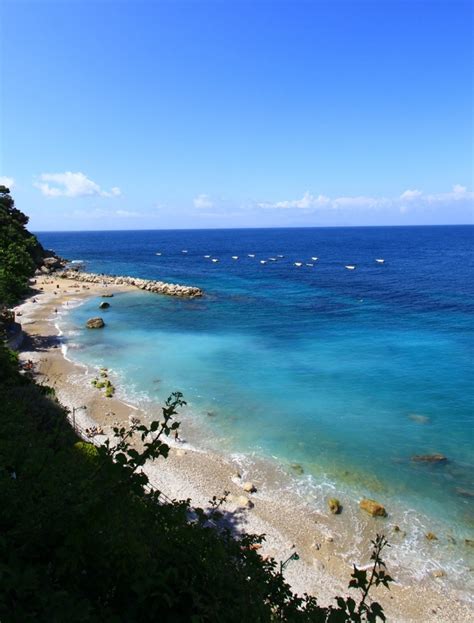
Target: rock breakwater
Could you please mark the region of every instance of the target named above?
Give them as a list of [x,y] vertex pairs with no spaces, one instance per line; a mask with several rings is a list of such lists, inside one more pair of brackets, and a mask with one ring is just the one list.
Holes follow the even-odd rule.
[[58,273],[58,277],[84,283],[94,283],[102,285],[127,285],[136,287],[140,289],[155,293],[172,296],[191,298],[202,297],[203,291],[197,287],[169,283],[132,277],[107,275],[83,272],[75,270],[66,270]]

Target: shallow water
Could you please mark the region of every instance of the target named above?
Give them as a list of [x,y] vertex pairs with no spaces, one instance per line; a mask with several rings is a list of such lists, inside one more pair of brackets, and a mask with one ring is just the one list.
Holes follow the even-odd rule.
[[[369,228],[62,233],[39,234],[44,245],[73,260],[84,260],[86,270],[156,278],[203,287],[207,295],[203,299],[181,300],[140,292],[115,295],[109,310],[101,311],[108,327],[99,333],[81,330],[87,318],[98,313],[98,299],[91,299],[68,315],[66,331],[78,331],[70,337],[73,357],[84,362],[112,367],[122,380],[124,392],[160,400],[176,389],[182,391],[206,433],[216,437],[220,450],[250,452],[275,457],[283,464],[300,463],[315,488],[321,483],[335,483],[339,490],[378,498],[400,519],[412,508],[430,524],[462,541],[473,535],[473,453],[472,346],[474,298],[472,275],[472,246],[474,227]],[[411,462],[412,454],[443,453],[450,459],[444,466]],[[203,257],[207,254],[220,259],[217,264]],[[345,270],[346,263],[358,265],[355,271]],[[469,554],[461,549],[455,555],[459,558]]]

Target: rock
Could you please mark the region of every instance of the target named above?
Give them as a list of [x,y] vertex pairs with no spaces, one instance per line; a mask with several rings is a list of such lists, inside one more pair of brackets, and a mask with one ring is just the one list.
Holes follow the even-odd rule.
[[408,416],[412,421],[413,421],[420,424],[425,424],[429,422],[430,420],[431,419],[427,416],[419,414],[413,413]]
[[434,464],[438,464],[447,463],[448,460],[447,457],[439,453],[433,453],[435,454],[420,455],[416,455],[411,458],[412,461],[417,462],[421,462]]
[[[109,285],[121,285],[123,284],[133,286],[150,292],[174,296],[194,298],[203,296],[203,292],[200,288],[189,286],[173,284],[169,284],[159,281],[152,281],[129,277],[117,277],[108,275],[71,271],[73,270],[65,270],[60,274],[61,278],[74,280],[82,282],[100,284],[104,286]],[[113,296],[111,295],[103,294],[102,296]]]
[[360,508],[368,513],[372,516],[375,517],[375,516],[386,517],[387,513],[385,507],[381,504],[371,499],[363,498],[359,504]]
[[253,508],[254,504],[253,503],[250,499],[245,496],[239,496],[236,500],[235,502],[238,507],[245,508]]
[[62,262],[60,258],[54,257],[47,257],[43,258],[43,263],[47,268],[52,269],[60,268],[62,266]]
[[472,547],[474,547],[474,540],[466,538],[464,541],[465,545]]
[[432,572],[432,577],[436,578],[440,578],[446,576],[446,572],[441,569],[436,569],[436,570]]
[[456,490],[457,495],[467,498],[474,498],[474,491],[461,488],[457,487]]
[[86,323],[86,327],[90,329],[104,328],[105,324],[102,318],[98,317],[94,317],[96,318],[90,318]]
[[99,304],[99,308],[102,309],[106,309],[110,307],[110,305],[109,303],[104,301]]
[[255,493],[257,490],[254,484],[250,482],[245,482],[242,486],[243,490],[249,493]]
[[294,463],[290,465],[290,467],[295,473],[299,475],[303,475],[304,474],[304,470],[302,466],[298,463]]
[[329,498],[328,502],[328,506],[331,513],[334,514],[340,514],[342,510],[342,506],[337,498]]
[[433,532],[429,532],[425,534],[425,538],[430,541],[434,541],[439,539],[438,538]]
[[114,296],[114,294],[112,293],[105,293],[101,295],[104,298],[110,298]]

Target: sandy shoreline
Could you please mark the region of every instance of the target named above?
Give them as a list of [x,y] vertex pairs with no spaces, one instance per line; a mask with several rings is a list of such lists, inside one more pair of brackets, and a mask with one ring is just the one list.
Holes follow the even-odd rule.
[[[261,553],[284,560],[296,549],[301,558],[287,567],[284,575],[296,592],[316,594],[322,604],[329,603],[335,595],[346,594],[352,566],[342,555],[344,543],[351,538],[351,526],[340,516],[315,512],[285,486],[280,496],[275,495],[275,484],[267,486],[268,476],[264,462],[255,461],[249,474],[242,465],[213,453],[200,451],[185,442],[173,445],[169,459],[151,465],[147,470],[152,484],[169,497],[177,499],[190,498],[195,506],[206,506],[213,495],[221,495],[224,490],[230,491],[232,498],[224,507],[238,529],[268,535]],[[75,407],[75,422],[83,428],[99,426],[108,434],[116,423],[127,425],[132,415],[148,421],[149,415],[115,397],[107,400],[101,392],[93,389],[90,382],[97,372],[65,359],[56,325],[56,310],[75,301],[104,294],[133,290],[130,286],[104,286],[97,284],[80,284],[50,276],[37,278],[36,293],[17,309],[26,337],[20,357],[33,360],[39,380],[54,387],[61,402],[70,408]],[[382,603],[389,621],[410,622],[460,622],[474,619],[474,610],[463,601],[459,593],[434,578],[421,583],[415,582],[394,585],[389,594],[387,590],[374,591],[372,596]],[[386,532],[383,519],[369,519],[367,523],[367,541],[378,532]],[[242,495],[252,500],[253,508],[244,510],[236,503]],[[241,485],[248,480],[256,485],[257,493],[247,494]],[[184,419],[183,437],[192,439],[192,428]],[[396,548],[396,537],[386,535]],[[366,560],[355,560],[359,565],[368,562],[369,549]],[[238,470],[242,478],[235,477]]]

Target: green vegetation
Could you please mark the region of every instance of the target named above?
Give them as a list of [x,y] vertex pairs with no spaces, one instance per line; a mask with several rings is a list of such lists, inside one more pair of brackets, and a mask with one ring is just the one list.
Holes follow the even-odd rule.
[[[67,411],[56,399],[53,389],[36,384],[30,373],[20,369],[17,356],[0,342],[0,576],[0,622],[5,623],[123,623],[197,623],[352,622],[386,620],[380,605],[367,599],[371,586],[392,582],[379,555],[387,544],[383,537],[376,536],[370,571],[354,569],[349,588],[358,590],[359,600],[338,597],[333,607],[320,607],[314,597],[294,595],[283,577],[284,565],[261,557],[257,550],[264,537],[240,532],[234,514],[222,510],[223,499],[212,498],[207,509],[191,508],[189,501],[169,500],[151,488],[142,468],[146,461],[165,459],[170,451],[165,439],[180,429],[176,410],[185,404],[180,393],[173,394],[164,405],[160,418],[148,427],[135,422],[130,429],[114,429],[115,441],[98,446],[82,441],[69,424]],[[0,300],[11,304],[25,291],[28,279],[44,252],[35,238],[25,228],[28,218],[15,209],[7,188],[0,187]],[[111,396],[114,390],[104,368],[92,384]]]
[[19,210],[14,207],[14,201],[11,196],[9,189],[4,186],[0,186],[0,305],[13,305],[26,292],[28,279],[33,275],[36,267],[41,264],[44,254],[44,250],[35,236],[30,233],[26,228],[29,218]]
[[91,383],[95,388],[100,390],[105,389],[104,394],[106,398],[112,398],[115,392],[115,388],[108,377],[108,370],[105,368],[101,368],[100,373],[100,377],[104,380],[101,380],[97,377],[92,380]]

